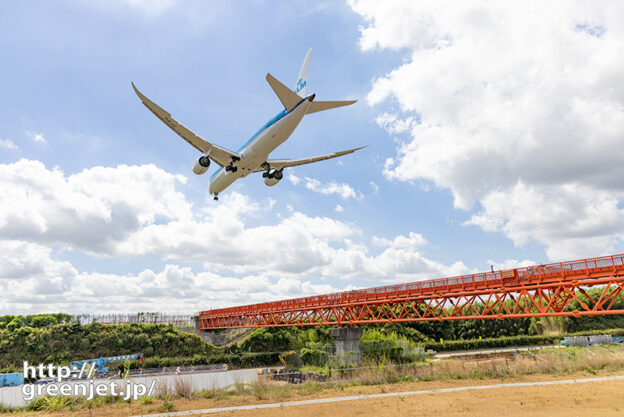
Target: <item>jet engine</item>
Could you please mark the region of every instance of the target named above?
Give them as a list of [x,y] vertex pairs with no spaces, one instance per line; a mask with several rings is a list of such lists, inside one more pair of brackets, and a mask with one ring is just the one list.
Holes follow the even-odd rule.
[[204,174],[208,169],[210,165],[210,161],[209,157],[204,155],[204,156],[200,157],[195,163],[193,167],[193,172],[198,175]]
[[263,173],[264,181],[267,186],[273,186],[277,184],[283,177],[283,174],[281,170],[272,170],[267,172]]

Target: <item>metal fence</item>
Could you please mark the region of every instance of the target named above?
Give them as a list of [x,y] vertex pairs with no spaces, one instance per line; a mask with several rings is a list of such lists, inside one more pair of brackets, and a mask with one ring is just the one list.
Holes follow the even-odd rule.
[[82,315],[76,315],[81,324],[87,324],[96,323],[108,325],[140,323],[141,324],[171,324],[180,327],[190,327],[194,326],[193,315],[176,315],[155,312],[155,313],[120,314]]

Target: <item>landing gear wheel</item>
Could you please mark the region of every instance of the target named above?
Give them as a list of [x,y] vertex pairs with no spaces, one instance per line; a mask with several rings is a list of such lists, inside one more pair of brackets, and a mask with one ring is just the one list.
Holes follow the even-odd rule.
[[214,194],[213,200],[216,201],[218,201],[218,194]]

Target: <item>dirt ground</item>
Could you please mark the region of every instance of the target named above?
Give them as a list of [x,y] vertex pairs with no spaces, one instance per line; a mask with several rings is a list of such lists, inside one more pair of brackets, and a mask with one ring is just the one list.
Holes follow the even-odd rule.
[[567,417],[596,416],[624,416],[624,381],[620,380],[585,384],[511,388],[499,388],[488,390],[430,394],[319,404],[268,409],[240,411],[210,414],[216,416],[256,416],[260,417],[301,416],[315,417],[320,416],[439,416],[450,417],[461,416],[498,417],[504,416]]
[[[358,400],[332,403],[294,406],[276,408],[215,413],[209,416],[341,416],[428,416],[437,415],[446,417],[463,416],[497,417],[504,416],[542,417],[611,416],[624,416],[624,380],[547,386],[503,388]],[[295,393],[287,398],[268,398],[260,400],[250,395],[219,399],[174,400],[175,411],[193,410],[242,405],[294,401],[318,398],[325,398],[389,392],[416,391],[455,387],[497,384],[586,378],[621,375],[621,372],[601,372],[595,375],[586,373],[559,376],[533,375],[501,379],[431,381],[369,386],[355,386],[338,389],[325,390],[308,394]],[[149,405],[136,402],[129,404],[120,404],[83,410],[56,412],[24,413],[19,415],[33,414],[38,417],[51,416],[117,417],[164,412],[159,400]]]

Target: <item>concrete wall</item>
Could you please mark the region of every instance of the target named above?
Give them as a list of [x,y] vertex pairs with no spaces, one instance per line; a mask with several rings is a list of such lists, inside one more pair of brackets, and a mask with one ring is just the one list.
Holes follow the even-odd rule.
[[[155,380],[156,389],[174,390],[176,383],[184,382],[190,385],[193,391],[197,391],[219,389],[224,389],[232,386],[236,384],[257,382],[259,372],[255,369],[233,370],[232,371],[218,372],[196,373],[191,374],[133,377],[132,382],[136,384],[143,384],[149,388]],[[24,406],[28,403],[24,398],[23,390],[25,385],[14,387],[0,388],[0,405],[11,408]],[[94,386],[102,384],[108,385],[114,381],[119,388],[123,388],[126,384],[126,380],[113,380],[98,379],[94,380]],[[87,380],[79,381],[64,381],[60,384],[86,384],[91,383]],[[32,384],[27,384],[26,389],[32,389]]]
[[356,327],[338,327],[330,330],[330,335],[334,338],[335,356],[338,360],[340,364],[343,364],[360,361],[360,340],[364,329]]

